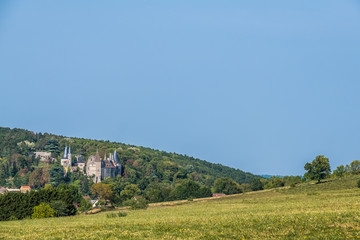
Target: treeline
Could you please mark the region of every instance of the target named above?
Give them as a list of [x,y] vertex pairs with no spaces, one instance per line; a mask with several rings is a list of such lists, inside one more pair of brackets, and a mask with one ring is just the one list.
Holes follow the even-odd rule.
[[341,165],[339,166],[333,171],[332,176],[337,177],[341,177],[351,175],[355,175],[360,174],[360,162],[359,160],[355,160],[351,162],[351,163],[344,166],[345,165]]
[[15,220],[33,217],[34,212],[34,208],[42,204],[49,204],[54,211],[55,216],[68,216],[76,214],[76,208],[73,203],[80,203],[81,197],[76,189],[68,185],[64,184],[56,188],[52,187],[35,191],[24,193],[14,192],[9,192],[0,196],[0,221]]
[[[217,178],[225,177],[229,177],[240,184],[245,183],[250,184],[254,178],[259,177],[252,174],[218,164],[211,163],[184,155],[156,150],[148,148],[107,141],[102,141],[79,138],[71,138],[45,133],[36,133],[21,129],[0,128],[0,186],[11,187],[19,187],[22,185],[30,185],[32,188],[39,189],[43,187],[47,184],[56,185],[52,178],[51,174],[57,171],[54,167],[58,166],[62,152],[66,145],[71,147],[73,155],[72,161],[76,163],[75,155],[80,154],[86,159],[98,149],[101,156],[116,149],[123,168],[122,176],[127,184],[136,184],[143,191],[149,186],[156,185],[172,187],[178,182],[186,179],[194,181],[204,186],[211,188]],[[49,164],[40,162],[32,153],[36,151],[45,151],[50,152],[57,162]],[[85,181],[82,177],[75,174],[63,178],[62,182],[79,184]]]

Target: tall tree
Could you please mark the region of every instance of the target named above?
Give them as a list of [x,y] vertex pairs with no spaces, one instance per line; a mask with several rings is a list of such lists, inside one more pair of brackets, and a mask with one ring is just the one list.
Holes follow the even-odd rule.
[[49,170],[50,178],[50,182],[49,182],[51,185],[56,187],[57,186],[60,184],[65,183],[64,175],[64,171],[63,167],[55,166],[54,166]]
[[307,163],[305,164],[304,169],[307,171],[304,176],[306,179],[313,180],[317,180],[319,184],[321,180],[324,179],[330,175],[330,166],[329,159],[327,158],[323,155],[318,155],[311,163]]

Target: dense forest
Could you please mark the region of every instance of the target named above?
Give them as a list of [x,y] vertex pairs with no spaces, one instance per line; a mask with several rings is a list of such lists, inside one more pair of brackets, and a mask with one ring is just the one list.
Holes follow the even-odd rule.
[[[215,180],[224,177],[228,177],[240,184],[250,184],[252,180],[259,177],[255,175],[236,169],[194,158],[189,156],[120,143],[107,141],[78,138],[72,138],[46,133],[35,133],[31,131],[16,128],[12,129],[0,127],[0,186],[11,187],[19,187],[22,185],[29,185],[33,188],[37,189],[42,188],[47,184],[55,186],[62,183],[70,183],[79,186],[82,190],[82,194],[90,193],[91,180],[79,173],[70,173],[62,178],[63,172],[59,164],[62,152],[65,146],[71,146],[73,157],[72,161],[76,163],[75,155],[80,154],[86,159],[98,150],[101,156],[116,149],[123,168],[122,174],[115,179],[106,179],[104,182],[118,186],[117,192],[122,191],[126,185],[132,184],[136,184],[143,193],[150,189],[170,189],[176,186],[175,184],[183,180],[191,180],[209,188],[213,186]],[[56,161],[52,163],[39,162],[39,158],[35,158],[34,151],[42,151],[51,152],[52,156]]]

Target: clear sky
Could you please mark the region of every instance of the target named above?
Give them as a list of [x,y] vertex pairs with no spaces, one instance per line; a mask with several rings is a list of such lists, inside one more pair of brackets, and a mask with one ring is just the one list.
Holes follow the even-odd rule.
[[279,1],[200,0],[170,1],[166,0],[98,1],[83,0],[71,1],[36,1],[0,0],[0,126],[23,128],[39,132],[48,132],[68,136],[110,140],[184,154],[259,174],[295,175],[304,173],[303,166],[320,154],[329,157],[332,169],[360,158],[360,2],[356,0]]

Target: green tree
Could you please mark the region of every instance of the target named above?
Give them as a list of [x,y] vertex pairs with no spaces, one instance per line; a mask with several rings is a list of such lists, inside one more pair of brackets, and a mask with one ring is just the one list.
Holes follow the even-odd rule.
[[240,185],[242,192],[248,192],[252,191],[252,189],[251,184],[247,183],[244,183]]
[[126,201],[125,204],[125,205],[130,206],[130,209],[133,210],[140,209],[144,209],[148,208],[148,203],[146,199],[143,197],[139,196],[135,198],[133,198],[131,199]]
[[50,207],[55,211],[55,214],[57,217],[62,216],[66,216],[70,215],[70,212],[66,203],[60,200],[55,200],[50,203]]
[[304,167],[305,170],[307,171],[304,176],[306,179],[315,180],[317,180],[319,184],[321,180],[324,179],[330,175],[330,166],[329,159],[327,158],[323,155],[319,155],[310,163],[306,163]]
[[113,194],[113,192],[111,188],[111,185],[102,183],[96,183],[91,186],[90,190],[92,194],[100,199],[105,200],[107,200],[111,198]]
[[179,200],[191,198],[209,197],[210,194],[211,196],[211,191],[209,188],[202,186],[198,183],[188,179],[184,180],[183,180],[178,184],[177,184],[170,194],[170,199],[175,200]]
[[213,188],[213,192],[216,193],[223,193],[228,195],[230,194],[234,194],[241,193],[242,191],[240,185],[236,182],[230,178],[226,177],[222,178],[219,178],[215,180]]
[[264,188],[267,189],[282,187],[285,185],[285,179],[281,177],[271,176],[269,180],[268,180],[265,185],[264,183]]
[[49,183],[53,186],[55,187],[59,185],[60,184],[65,183],[64,175],[64,171],[63,167],[59,166],[54,166],[50,169],[49,170],[50,178]]
[[59,144],[58,140],[54,139],[49,139],[46,144],[45,146],[45,150],[52,153],[53,156],[56,157],[60,154]]
[[336,170],[333,171],[333,174],[337,177],[343,177],[346,172],[345,169],[344,165],[341,165],[337,167]]
[[263,190],[264,189],[264,185],[262,181],[258,178],[256,178],[252,180],[251,185],[252,190],[255,191]]
[[125,200],[131,199],[132,198],[140,193],[140,190],[138,186],[134,184],[129,184],[131,185],[127,185],[120,193],[120,196]]
[[54,209],[51,208],[49,204],[41,203],[41,204],[35,207],[34,206],[32,217],[33,219],[44,218],[54,217],[55,215],[55,213]]
[[354,174],[359,174],[360,172],[360,161],[358,160],[354,160],[354,161],[350,163],[351,173]]
[[83,212],[88,213],[86,212],[92,209],[92,203],[87,199],[85,199],[83,198],[80,203],[80,205],[78,209],[81,212]]

